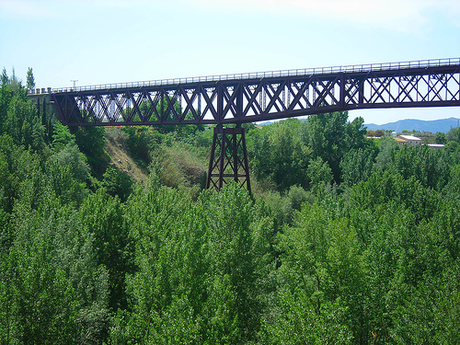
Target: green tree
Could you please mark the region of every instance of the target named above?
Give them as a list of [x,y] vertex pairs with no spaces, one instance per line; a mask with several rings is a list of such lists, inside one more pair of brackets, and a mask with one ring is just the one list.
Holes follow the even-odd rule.
[[136,160],[138,160],[146,166],[148,166],[152,161],[151,152],[156,148],[162,143],[165,136],[154,130],[146,126],[142,126],[138,127],[124,127],[123,131],[128,134],[128,139],[127,143],[131,154]]
[[435,141],[436,144],[445,144],[447,143],[447,139],[445,133],[441,132],[437,132],[436,134]]
[[30,101],[26,100],[26,96],[21,93],[15,94],[9,103],[6,117],[3,123],[3,130],[13,138],[16,145],[23,145],[27,148],[30,148],[37,151],[43,150],[44,146],[44,128],[41,123],[41,121],[37,116],[37,111]]
[[376,130],[375,132],[375,136],[378,137],[383,137],[385,134],[384,130],[378,129],[380,130]]
[[[78,297],[81,290],[91,291],[91,285],[88,280],[84,282],[81,274],[73,280],[72,273],[84,257],[86,273],[91,269],[91,262],[82,253],[82,243],[74,240],[78,239],[76,228],[71,226],[76,222],[67,221],[72,214],[69,209],[59,208],[55,198],[51,196],[42,202],[39,209],[32,210],[27,203],[19,202],[14,207],[11,227],[15,229],[13,243],[8,251],[2,251],[2,259],[0,282],[1,299],[9,299],[7,304],[0,303],[0,316],[1,320],[0,335],[1,342],[12,343],[43,344],[54,343],[91,343],[86,333],[88,329],[81,329],[79,325],[88,326],[82,319],[81,311],[84,306],[83,300]],[[77,284],[85,284],[84,288],[79,288]],[[88,273],[94,279],[94,273]],[[77,256],[71,256],[77,252]]]
[[77,316],[77,307],[74,301],[73,290],[69,284],[62,270],[54,269],[51,265],[51,258],[46,256],[50,254],[44,252],[46,248],[41,248],[39,243],[37,248],[33,248],[27,257],[18,253],[11,252],[10,256],[16,256],[16,264],[19,268],[16,272],[13,282],[14,295],[12,296],[15,303],[14,309],[15,313],[14,317],[15,329],[13,330],[14,338],[21,343],[36,344],[59,342],[67,343],[75,341],[75,320]]
[[29,67],[27,72],[26,85],[27,89],[30,90],[34,88],[35,88],[35,79],[33,73],[33,69],[30,67]]
[[[352,334],[346,320],[346,307],[339,298],[341,294],[334,282],[336,271],[333,265],[350,264],[343,258],[337,257],[330,236],[343,227],[335,222],[329,223],[327,212],[316,203],[312,205],[304,203],[301,212],[297,214],[294,227],[286,227],[284,233],[279,235],[279,245],[282,252],[279,273],[279,287],[276,293],[277,304],[272,313],[270,318],[265,318],[263,323],[262,334],[265,343],[291,343],[295,344],[308,343],[345,344],[351,343]],[[342,268],[338,270],[351,281],[354,274],[360,269],[358,265],[351,270]],[[357,247],[345,249],[348,244],[346,240],[343,244],[344,258]],[[342,242],[343,238],[337,241]]]
[[207,206],[210,210],[207,212],[209,225],[208,240],[209,251],[207,259],[212,275],[206,284],[209,296],[208,314],[209,342],[214,343],[220,341],[224,343],[242,343],[252,340],[258,327],[260,308],[255,294],[257,277],[251,224],[255,217],[253,205],[247,192],[233,184],[218,194],[214,194]]
[[104,150],[106,146],[105,132],[105,128],[101,126],[85,126],[81,127],[78,127],[75,132],[76,142],[81,152],[84,153],[92,170],[93,174],[100,178],[105,171],[107,162]]
[[74,143],[76,143],[76,138],[74,134],[72,134],[68,128],[60,123],[61,122],[57,122],[53,125],[53,129],[52,140],[53,138],[52,144],[55,149],[60,150],[67,146],[66,145]]
[[48,177],[46,181],[50,186],[54,192],[56,196],[60,197],[63,204],[73,203],[80,205],[88,193],[86,186],[90,179],[88,164],[86,162],[86,157],[80,152],[75,144],[68,144],[66,147],[50,156],[45,167]]
[[22,80],[21,80],[16,76],[14,66],[12,69],[12,73],[11,77],[8,78],[8,85],[10,89],[17,93],[18,92],[19,92],[23,95],[26,95],[26,91],[23,87],[22,84]]
[[417,179],[425,186],[435,189],[442,189],[447,182],[448,181],[449,173],[450,158],[447,152],[443,150],[433,150],[426,146],[411,147],[405,146],[392,151],[389,166],[393,171],[399,173],[406,179],[413,178]]
[[453,199],[460,199],[460,165],[456,165],[451,167],[450,173],[449,180],[445,187],[444,188],[444,195],[445,195]]
[[306,181],[305,170],[309,153],[301,144],[297,134],[300,122],[292,120],[286,120],[276,126],[274,131],[271,136],[272,143],[271,152],[271,162],[272,168],[271,178],[283,191],[296,184],[306,186]]
[[0,78],[1,84],[3,85],[7,85],[9,82],[9,78],[5,67],[3,67],[2,74]]
[[374,161],[377,153],[375,149],[370,148],[366,149],[353,149],[347,152],[344,156],[342,160],[340,165],[342,173],[342,180],[345,185],[350,187],[354,184],[362,180],[369,178],[373,171],[374,167]]
[[348,112],[335,112],[318,115],[311,115],[303,125],[301,135],[303,141],[312,151],[311,155],[313,160],[319,157],[328,164],[332,171],[333,177],[335,182],[339,183],[341,175],[340,164],[342,158],[348,150],[353,149],[364,148],[367,143],[366,138],[366,130],[362,125],[364,120],[361,118],[354,119],[351,123],[347,122],[348,116]]
[[43,188],[46,184],[43,173],[41,156],[38,153],[24,150],[24,147],[15,145],[13,138],[5,134],[0,137],[0,161],[1,173],[4,178],[0,182],[0,189],[2,205],[6,212],[11,213],[14,205],[17,200],[26,200],[33,207],[37,206],[40,202],[44,194]]
[[375,159],[376,161],[376,167],[381,170],[384,170],[388,168],[390,163],[392,159],[392,153],[394,149],[398,148],[398,143],[391,137],[384,137],[379,140],[379,151]]
[[72,174],[75,179],[79,182],[87,182],[89,179],[89,167],[86,161],[86,156],[80,152],[76,144],[74,143],[69,143],[59,151],[53,154],[50,158],[52,164],[59,164],[63,166],[70,165]]
[[310,150],[299,140],[300,121],[295,119],[281,121],[269,126],[264,126],[263,130],[255,129],[249,132],[248,138],[248,142],[250,161],[257,178],[261,180],[268,180],[275,183],[279,191],[287,191],[292,185],[300,185],[307,188],[307,178],[305,172],[310,156]]
[[132,257],[133,253],[132,240],[128,232],[127,224],[123,220],[123,207],[119,199],[109,196],[104,188],[100,188],[95,194],[86,198],[79,211],[79,225],[94,236],[94,241],[96,260],[99,265],[104,265],[107,269],[109,277],[109,305],[112,311],[116,311],[119,308],[125,309],[127,305],[125,290],[125,275],[132,272],[133,266]]
[[451,128],[449,132],[446,135],[447,142],[448,141],[456,141],[454,142],[460,143],[460,127],[454,127],[456,128]]
[[139,190],[127,201],[126,224],[130,225],[130,236],[134,239],[136,246],[135,264],[137,268],[127,279],[127,289],[132,303],[129,307],[132,312],[127,311],[118,313],[111,336],[112,342],[116,344],[132,341],[140,343],[164,344],[169,343],[203,343],[206,337],[203,322],[202,312],[206,302],[206,281],[208,273],[207,264],[204,260],[206,239],[205,235],[207,227],[203,217],[204,208],[190,202],[190,200],[183,192],[151,184],[143,192]]
[[326,162],[323,161],[321,157],[317,157],[315,160],[311,161],[308,167],[307,171],[307,175],[310,181],[310,185],[311,189],[315,194],[320,195],[324,192],[326,186],[330,185],[333,179],[333,177],[331,169]]
[[[250,164],[253,171],[258,180],[263,181],[271,178],[271,146],[269,138],[269,133],[270,129],[269,126],[265,126],[260,129],[254,129],[249,132],[247,138],[247,146]],[[209,147],[212,143],[211,141]]]
[[113,197],[117,196],[120,198],[121,202],[125,202],[131,193],[133,189],[133,183],[129,175],[112,166],[109,166],[103,176],[103,186],[107,189],[107,193]]
[[292,186],[289,190],[288,195],[290,202],[292,208],[296,210],[300,211],[302,203],[306,201],[311,201],[311,194],[310,194],[301,187],[297,186]]
[[141,343],[243,343],[255,340],[261,309],[258,297],[258,273],[262,266],[255,257],[256,252],[264,257],[267,249],[264,234],[269,233],[267,223],[256,215],[256,209],[247,192],[235,185],[228,186],[219,193],[212,191],[205,192],[195,203],[182,191],[150,185],[145,193],[136,192],[127,202],[128,211],[126,220],[131,226],[132,235],[136,242],[136,263],[138,270],[128,278],[128,290],[133,302],[132,312],[120,312],[117,316],[111,338],[113,343],[123,343],[129,340]]

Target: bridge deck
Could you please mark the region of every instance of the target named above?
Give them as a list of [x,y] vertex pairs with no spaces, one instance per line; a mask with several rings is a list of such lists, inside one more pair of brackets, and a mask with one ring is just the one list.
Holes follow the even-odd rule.
[[307,69],[170,79],[152,81],[52,89],[50,94],[62,122],[67,125],[122,125],[211,124],[253,122],[335,111],[368,108],[422,107],[460,106],[460,58],[328,67]]

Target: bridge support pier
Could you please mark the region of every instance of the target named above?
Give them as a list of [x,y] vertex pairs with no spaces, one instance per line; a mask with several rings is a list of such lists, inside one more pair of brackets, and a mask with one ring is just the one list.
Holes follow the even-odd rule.
[[235,128],[224,128],[221,124],[214,128],[213,141],[209,166],[207,177],[206,188],[215,188],[219,190],[226,184],[232,180],[236,182],[242,187],[246,185],[247,190],[251,193],[249,170],[244,129],[239,125]]

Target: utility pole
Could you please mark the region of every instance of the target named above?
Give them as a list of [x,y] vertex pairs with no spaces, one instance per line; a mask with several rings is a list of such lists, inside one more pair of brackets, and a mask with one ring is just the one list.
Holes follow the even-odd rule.
[[76,86],[76,82],[78,82],[78,80],[71,80],[69,81],[73,82],[73,88],[77,87]]

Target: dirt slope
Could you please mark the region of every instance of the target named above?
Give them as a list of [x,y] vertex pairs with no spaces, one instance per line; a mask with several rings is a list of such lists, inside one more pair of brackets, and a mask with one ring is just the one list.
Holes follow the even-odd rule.
[[113,133],[109,130],[106,135],[107,143],[106,150],[107,154],[111,157],[111,164],[115,165],[118,169],[126,173],[131,177],[134,182],[145,182],[148,178],[148,173],[145,168],[140,166],[130,157],[128,149],[124,143],[123,138],[115,133]]

